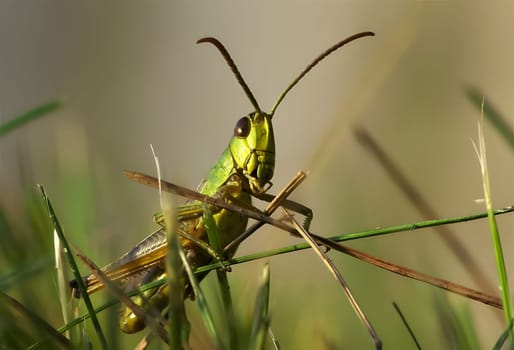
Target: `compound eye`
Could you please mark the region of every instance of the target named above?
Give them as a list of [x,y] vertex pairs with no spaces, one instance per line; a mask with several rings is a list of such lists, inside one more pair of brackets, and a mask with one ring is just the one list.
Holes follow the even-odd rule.
[[239,119],[234,128],[234,136],[240,137],[243,138],[248,136],[250,132],[251,126],[251,122],[249,117],[246,116]]

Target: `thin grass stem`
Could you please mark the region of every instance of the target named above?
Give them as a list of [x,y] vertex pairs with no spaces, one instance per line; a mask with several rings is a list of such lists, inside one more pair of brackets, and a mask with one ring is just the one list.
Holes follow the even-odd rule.
[[382,349],[382,342],[378,336],[374,328],[358,304],[343,276],[329,257],[319,247],[316,240],[288,213],[288,211],[282,208],[283,212],[289,220],[294,226],[298,232],[320,258],[334,278],[340,283],[352,307],[357,315],[368,331],[374,342],[376,349]]
[[[482,117],[478,125],[478,147],[473,143],[479,160],[483,181],[483,188],[488,219],[495,256],[497,270],[502,300],[506,327],[510,324],[512,317],[512,305],[509,285],[501,241],[497,226],[492,204],[492,198],[491,194],[488,168],[485,142],[485,138],[483,132],[483,109],[484,103],[482,100]],[[509,336],[511,347],[514,347],[514,336],[511,332]]]

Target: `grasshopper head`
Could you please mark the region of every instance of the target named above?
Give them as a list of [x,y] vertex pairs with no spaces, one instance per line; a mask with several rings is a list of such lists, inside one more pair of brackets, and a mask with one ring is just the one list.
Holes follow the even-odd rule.
[[227,50],[218,39],[211,37],[202,38],[196,43],[210,43],[216,47],[224,58],[256,111],[240,119],[236,124],[233,137],[230,143],[229,148],[235,169],[247,178],[252,193],[258,194],[266,191],[265,185],[271,185],[270,181],[273,175],[275,162],[275,149],[274,138],[271,120],[277,109],[285,97],[300,80],[314,67],[326,57],[346,44],[365,36],[374,36],[373,32],[361,32],[346,38],[326,50],[313,60],[286,88],[279,96],[269,114],[262,112],[254,96]]
[[253,193],[261,193],[265,191],[265,185],[269,184],[274,172],[275,158],[275,147],[273,130],[270,116],[263,112],[257,111],[239,119],[235,126],[233,138],[231,140],[229,148],[236,168],[243,173],[245,177],[249,180],[250,188]]

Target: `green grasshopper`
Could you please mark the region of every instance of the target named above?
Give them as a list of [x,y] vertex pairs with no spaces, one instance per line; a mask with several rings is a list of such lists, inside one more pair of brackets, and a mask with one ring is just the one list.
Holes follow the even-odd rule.
[[[315,66],[326,57],[347,43],[366,36],[373,36],[373,32],[363,32],[351,36],[339,42],[314,59],[288,86],[280,95],[269,113],[263,112],[226,49],[216,38],[202,38],[196,43],[209,43],[215,46],[225,59],[256,111],[241,118],[236,122],[231,140],[218,161],[211,169],[205,180],[198,186],[197,191],[205,195],[218,198],[244,208],[252,208],[252,196],[269,202],[273,197],[265,192],[270,188],[275,166],[275,145],[272,119],[279,105],[290,90]],[[167,278],[163,261],[166,253],[166,231],[162,215],[157,215],[154,219],[161,227],[115,261],[102,269],[109,278],[131,283],[132,287]],[[207,235],[206,221],[203,204],[198,201],[190,201],[177,208],[177,232],[180,237],[180,243],[193,269],[215,260],[221,261],[222,257],[210,247]],[[249,217],[233,211],[212,206],[210,210],[215,221],[219,247],[226,248],[224,258],[229,258],[233,256],[240,242],[235,239],[244,234]],[[161,311],[167,306],[169,293],[168,284],[164,284],[132,297],[134,302],[144,308],[153,307]],[[145,322],[126,306],[119,321],[121,330],[128,333],[138,332],[145,327]],[[83,278],[89,294],[102,288],[103,284],[93,275]],[[289,206],[307,216],[305,226],[309,225],[311,216],[308,209],[294,202],[286,201],[284,206]],[[187,278],[184,273],[183,277],[187,285]],[[192,292],[186,292],[186,296]]]

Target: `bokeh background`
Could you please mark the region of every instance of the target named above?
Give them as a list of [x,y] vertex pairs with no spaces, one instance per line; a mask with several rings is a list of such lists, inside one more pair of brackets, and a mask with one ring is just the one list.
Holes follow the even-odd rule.
[[[314,210],[313,232],[328,236],[424,219],[355,138],[354,127],[364,127],[390,155],[443,218],[484,212],[480,168],[470,140],[476,138],[480,112],[465,95],[465,88],[476,87],[512,124],[514,80],[513,2],[495,1],[383,1],[135,2],[1,1],[0,8],[0,124],[49,100],[58,99],[64,104],[59,110],[0,139],[0,204],[12,227],[23,227],[21,241],[26,242],[27,264],[47,260],[38,271],[5,290],[15,296],[28,288],[46,294],[48,301],[31,307],[55,326],[62,325],[51,260],[51,231],[43,248],[35,245],[27,218],[27,197],[38,182],[45,185],[70,240],[100,265],[110,261],[155,229],[150,216],[159,209],[158,192],[127,180],[121,173],[125,169],[156,173],[149,144],[156,149],[165,178],[193,189],[214,163],[230,139],[235,121],[253,109],[215,48],[194,43],[203,36],[215,36],[227,46],[263,109],[269,110],[284,87],[319,53],[350,34],[371,29],[377,36],[359,40],[338,51],[313,70],[287,97],[274,118],[277,158],[273,192],[277,192],[298,170],[309,170],[309,178],[293,196]],[[340,288],[311,250],[270,258],[272,330],[284,349],[317,348],[334,344],[335,348],[372,348],[371,340],[350,308]],[[443,300],[458,312],[468,312],[482,346],[489,349],[505,327],[499,314],[491,308],[379,270],[335,253],[331,253],[387,348],[408,348],[413,345],[390,302],[398,302],[422,344],[431,349],[449,346],[436,305]],[[484,291],[431,229],[351,242],[351,245],[382,258]],[[513,204],[514,194],[512,150],[487,122],[485,130],[494,205],[498,208]],[[485,220],[451,226],[495,285],[494,255]],[[256,282],[264,260],[235,267],[230,276],[237,306],[243,315],[252,308]],[[273,229],[263,229],[240,247],[239,255],[277,247],[299,241]],[[513,272],[513,215],[498,217],[509,272]],[[200,321],[192,326],[195,349],[210,346]],[[136,343],[141,336],[119,336],[118,342]],[[215,287],[213,281],[207,280],[204,288]]]

